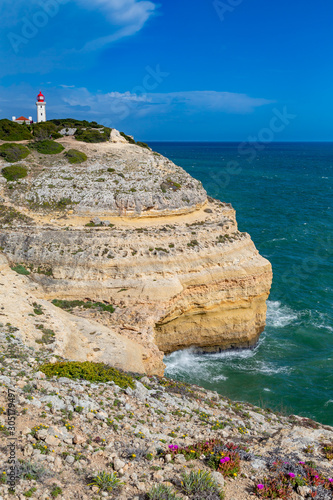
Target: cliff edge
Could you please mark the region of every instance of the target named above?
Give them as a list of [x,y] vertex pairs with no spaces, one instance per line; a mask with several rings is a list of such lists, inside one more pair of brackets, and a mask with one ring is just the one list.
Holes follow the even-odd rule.
[[[27,157],[15,165],[25,169],[26,175],[13,180],[0,175],[0,241],[2,282],[0,288],[3,320],[20,328],[25,342],[40,346],[68,359],[102,361],[127,370],[163,375],[163,354],[192,346],[204,352],[255,345],[265,326],[266,306],[272,279],[271,264],[259,254],[249,235],[238,231],[235,212],[230,205],[208,197],[200,182],[167,159],[149,149],[129,143],[114,130],[108,143],[88,144],[67,136],[56,141],[64,150],[54,155],[42,154],[33,149]],[[73,164],[68,161],[73,148],[88,158],[81,163]],[[49,342],[42,342],[44,330],[52,330]],[[10,164],[0,158],[0,170]]]

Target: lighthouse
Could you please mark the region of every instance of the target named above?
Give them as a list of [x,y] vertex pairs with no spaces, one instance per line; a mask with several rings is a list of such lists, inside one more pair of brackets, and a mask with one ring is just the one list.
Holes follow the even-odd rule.
[[37,123],[44,122],[46,121],[46,104],[44,95],[40,92],[37,97],[37,103],[36,101],[37,111]]

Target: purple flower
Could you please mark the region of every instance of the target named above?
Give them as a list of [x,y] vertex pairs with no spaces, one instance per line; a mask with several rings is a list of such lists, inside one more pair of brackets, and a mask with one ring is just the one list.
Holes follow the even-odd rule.
[[298,463],[304,465],[306,463],[301,461]]
[[313,476],[317,479],[319,478],[319,475],[317,475]]
[[333,479],[332,478],[328,478],[328,481],[332,483],[333,481]]
[[229,457],[225,457],[220,459],[220,463],[225,463],[231,460],[230,459]]
[[264,488],[264,485],[260,483],[260,484],[257,485],[257,487],[260,491],[261,490]]
[[293,473],[288,473],[288,474],[291,478],[295,478],[295,474]]

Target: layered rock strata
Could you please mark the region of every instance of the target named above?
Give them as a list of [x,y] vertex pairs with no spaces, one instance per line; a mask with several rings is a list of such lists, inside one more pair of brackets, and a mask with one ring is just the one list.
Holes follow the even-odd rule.
[[[200,182],[162,156],[137,146],[120,143],[89,145],[66,138],[59,141],[68,149],[75,147],[88,155],[88,161],[78,166],[69,165],[62,155],[46,159],[34,154],[28,157],[29,176],[19,182],[9,183],[2,179],[0,186],[3,201],[0,246],[10,266],[21,264],[32,272],[25,280],[35,283],[34,297],[48,301],[55,299],[102,301],[115,305],[114,314],[75,310],[75,314],[100,325],[99,345],[94,347],[94,360],[110,358],[108,331],[138,346],[140,362],[135,360],[136,372],[163,373],[163,354],[189,347],[208,352],[229,348],[254,346],[265,326],[266,304],[272,278],[271,264],[259,255],[249,235],[238,231],[234,210],[230,205],[208,198]],[[54,349],[76,360],[75,349],[70,349],[71,337],[70,332],[66,343],[56,341]],[[76,350],[83,352],[81,348],[87,342],[81,339]],[[64,313],[49,303],[55,314]],[[8,222],[8,210],[13,215]],[[79,337],[73,333],[76,344]]]

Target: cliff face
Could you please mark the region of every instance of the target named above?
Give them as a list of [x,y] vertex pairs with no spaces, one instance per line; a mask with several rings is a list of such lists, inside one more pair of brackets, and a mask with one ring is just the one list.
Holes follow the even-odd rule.
[[[110,359],[108,332],[138,346],[140,361],[135,361],[136,371],[163,373],[163,354],[187,347],[195,347],[205,352],[235,347],[254,346],[265,326],[266,302],[271,285],[272,273],[270,263],[259,255],[249,235],[238,231],[234,209],[229,205],[208,198],[200,183],[171,162],[157,154],[133,145],[121,144],[87,145],[67,138],[60,141],[67,149],[74,147],[87,153],[88,161],[80,166],[69,165],[58,155],[47,162],[39,157],[30,158],[29,176],[20,183],[12,183],[12,189],[3,178],[0,188],[4,199],[0,219],[1,225],[0,246],[11,265],[22,264],[32,272],[25,280],[34,281],[34,297],[45,300],[55,299],[102,301],[115,305],[114,314],[104,314],[95,310],[74,310],[74,318],[100,325],[99,345],[94,347],[94,359]],[[67,345],[56,340],[54,350],[77,360],[75,349],[70,349],[71,337],[69,333]],[[89,349],[85,340],[80,339],[80,348],[85,345],[84,357]],[[13,206],[19,211],[8,218],[8,213]],[[55,314],[64,312],[50,304]]]

